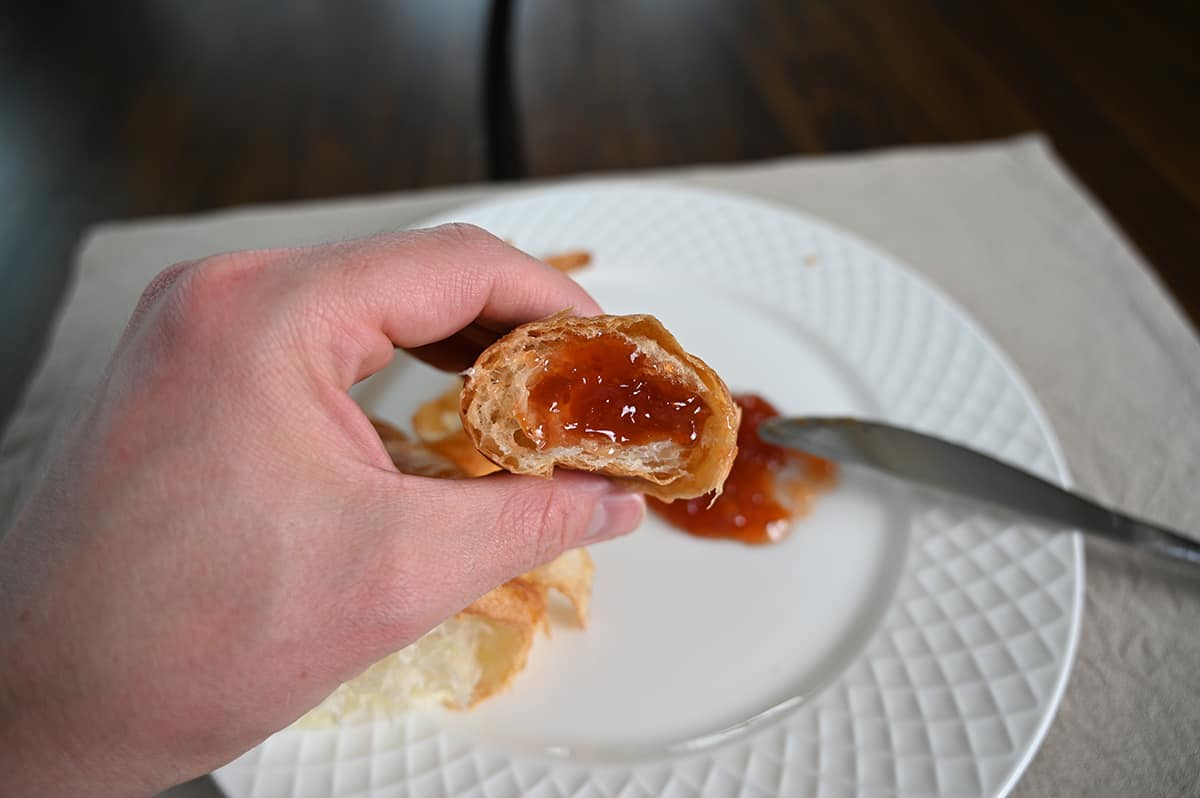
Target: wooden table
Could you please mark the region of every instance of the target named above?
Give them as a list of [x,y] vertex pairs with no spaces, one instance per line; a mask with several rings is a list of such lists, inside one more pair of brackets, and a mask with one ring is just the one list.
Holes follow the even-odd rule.
[[233,205],[397,191],[458,182],[535,177],[982,139],[1041,129],[1145,254],[1194,321],[1200,317],[1200,7],[1188,0],[1144,4],[966,0],[737,0],[562,2],[551,0],[417,0],[373,2],[132,0],[119,4],[12,4],[0,22],[0,189],[7,205],[0,223],[0,420],[6,418],[46,333],[80,231],[98,220],[195,211]]

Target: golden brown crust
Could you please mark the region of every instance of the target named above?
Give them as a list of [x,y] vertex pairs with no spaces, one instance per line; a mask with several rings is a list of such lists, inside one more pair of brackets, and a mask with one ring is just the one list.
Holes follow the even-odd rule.
[[477,655],[483,669],[471,697],[470,706],[506,689],[524,668],[535,637],[535,631],[545,625],[545,592],[518,577],[486,593],[462,611],[463,615],[476,616],[489,621],[488,634],[481,642]]
[[479,477],[500,470],[498,466],[479,453],[462,427],[459,412],[463,382],[457,379],[442,395],[421,405],[412,418],[413,429],[420,440],[431,450],[454,463],[468,477]]
[[[572,606],[577,624],[584,629],[587,625],[591,588],[595,565],[586,547],[566,551],[557,558],[524,574],[519,578],[538,587],[544,595],[551,588],[564,596]],[[549,633],[548,622],[546,628]]]
[[562,272],[567,273],[575,271],[588,265],[592,259],[590,252],[583,250],[574,250],[542,256],[543,261]]
[[[478,451],[510,472],[549,477],[556,466],[602,473],[613,477],[634,489],[666,501],[694,497],[720,490],[736,455],[736,441],[741,412],[720,377],[703,361],[687,352],[653,315],[576,317],[562,314],[520,326],[485,350],[468,372],[459,407],[463,426]],[[583,444],[572,450],[540,451],[522,430],[519,418],[528,410],[529,376],[551,354],[575,339],[615,336],[633,344],[654,367],[657,376],[694,389],[710,411],[695,445],[686,449],[666,443],[653,451],[627,448],[612,456],[613,447],[605,445],[607,456]]]

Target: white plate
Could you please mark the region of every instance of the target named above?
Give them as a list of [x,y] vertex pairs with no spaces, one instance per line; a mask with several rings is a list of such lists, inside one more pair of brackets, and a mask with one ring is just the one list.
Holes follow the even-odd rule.
[[[530,666],[511,691],[466,714],[424,713],[334,730],[280,733],[215,774],[230,798],[313,796],[419,796],[958,795],[1001,795],[1015,782],[1045,732],[1064,687],[1077,637],[1082,603],[1082,549],[1077,533],[1061,534],[850,470],[784,543],[760,548],[692,539],[651,518],[636,535],[592,549],[597,565],[591,624],[586,633],[562,628],[536,646]],[[787,414],[836,413],[878,417],[957,439],[1065,483],[1067,474],[1047,424],[1013,369],[959,309],[897,262],[839,230],[791,212],[727,195],[629,183],[588,183],[531,192],[460,210],[443,218],[475,222],[537,254],[586,247],[596,259],[578,278],[610,312],[653,312],[737,391],[761,392]],[[370,411],[401,422],[447,378],[404,356],[356,391]]]

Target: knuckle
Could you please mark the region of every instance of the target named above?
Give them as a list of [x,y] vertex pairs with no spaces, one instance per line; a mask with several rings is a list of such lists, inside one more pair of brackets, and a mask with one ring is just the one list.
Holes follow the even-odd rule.
[[143,314],[157,303],[188,270],[193,269],[197,261],[183,261],[168,267],[157,274],[147,285],[140,296],[136,310]]
[[249,295],[249,282],[269,260],[268,252],[236,252],[212,256],[191,264],[172,281],[165,297],[163,320],[169,330],[175,333],[204,336],[225,327],[232,315],[230,310],[241,296]]
[[196,261],[184,261],[173,265],[158,273],[143,290],[135,307],[127,326],[131,330],[141,327],[146,320],[164,307],[171,304],[170,298],[178,285],[195,266]]
[[262,262],[259,252],[237,252],[216,255],[199,262],[193,271],[188,282],[192,298],[201,302],[216,302],[226,299],[237,291]]
[[575,515],[572,502],[567,492],[550,482],[516,494],[503,504],[499,519],[500,527],[499,531],[502,537],[516,537],[527,544],[523,548],[531,554],[526,570],[553,559],[567,549],[575,535]]
[[500,241],[493,235],[477,225],[463,222],[452,222],[434,228],[429,232],[448,243],[473,249],[493,246]]

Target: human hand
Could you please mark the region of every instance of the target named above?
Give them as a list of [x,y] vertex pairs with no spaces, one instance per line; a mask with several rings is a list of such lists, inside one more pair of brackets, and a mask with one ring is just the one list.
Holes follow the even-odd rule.
[[601,310],[577,284],[476,228],[452,226],[321,247],[226,254],[170,268],[147,287],[107,371],[60,452],[0,546],[0,768],[6,787],[21,795],[148,794],[221,765],[303,714],[340,684],[383,656],[407,644],[488,590],[571,547],[628,532],[642,520],[643,501],[597,476],[563,473],[551,481],[505,475],[465,481],[431,480],[397,473],[366,417],[347,394],[348,387],[389,363],[396,346],[414,350],[431,361],[454,362],[464,328],[501,330],[569,307],[586,316]]

